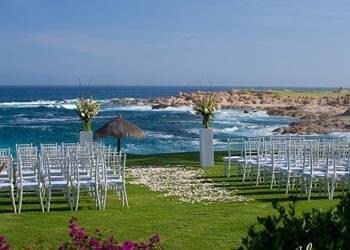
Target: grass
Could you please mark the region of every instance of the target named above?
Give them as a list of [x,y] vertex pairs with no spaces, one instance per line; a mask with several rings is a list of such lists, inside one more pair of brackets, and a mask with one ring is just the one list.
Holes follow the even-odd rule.
[[[42,239],[44,249],[57,248],[62,241],[68,240],[68,231],[67,224],[70,217],[75,216],[91,233],[97,225],[105,236],[113,234],[120,240],[130,239],[145,240],[154,232],[160,233],[165,249],[229,249],[239,246],[242,237],[246,235],[248,227],[256,221],[257,216],[267,215],[274,212],[271,205],[272,199],[287,204],[290,200],[283,192],[276,189],[271,190],[266,187],[258,187],[249,183],[243,183],[236,177],[227,178],[223,176],[221,157],[224,153],[216,152],[216,166],[207,170],[206,174],[216,185],[223,186],[229,189],[239,189],[238,193],[255,199],[249,203],[214,203],[209,205],[180,203],[174,198],[164,198],[144,187],[133,185],[127,185],[130,208],[126,209],[122,207],[119,201],[111,193],[105,211],[97,211],[92,201],[84,195],[79,212],[70,212],[61,197],[55,197],[52,207],[52,211],[48,213],[41,213],[36,200],[25,200],[22,214],[18,215],[12,214],[8,198],[0,198],[0,234],[5,235],[11,245],[16,249],[21,249],[23,245],[33,244],[36,238]],[[128,159],[128,166],[178,164],[183,164],[187,167],[198,167],[198,153],[181,153],[177,154],[141,155],[130,155]],[[320,199],[315,195],[311,201],[307,201],[302,197],[298,203],[297,208],[299,213],[309,211],[313,208],[327,209],[337,204],[338,200],[331,201]]]
[[269,91],[271,92],[278,95],[279,96],[301,97],[340,97],[348,94],[350,93],[346,91],[342,92],[339,92],[339,93],[327,90],[304,90],[300,91],[294,90],[272,90],[274,91]]

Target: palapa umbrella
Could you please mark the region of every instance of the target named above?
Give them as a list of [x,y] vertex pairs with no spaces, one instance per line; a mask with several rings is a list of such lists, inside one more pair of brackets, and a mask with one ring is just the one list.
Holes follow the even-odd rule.
[[126,137],[133,137],[140,138],[144,137],[144,132],[138,127],[132,123],[125,120],[119,115],[118,117],[113,119],[104,125],[95,132],[95,137],[99,138],[103,138],[109,136],[113,137],[117,139],[118,152],[120,152],[121,148],[121,138]]

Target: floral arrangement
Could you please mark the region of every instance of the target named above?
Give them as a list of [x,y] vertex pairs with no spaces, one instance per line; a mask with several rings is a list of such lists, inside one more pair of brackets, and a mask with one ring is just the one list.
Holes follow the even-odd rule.
[[197,115],[201,115],[203,119],[203,127],[206,128],[210,128],[210,119],[214,117],[216,110],[217,102],[218,104],[217,100],[213,94],[205,94],[198,98],[195,102],[193,109]]
[[92,127],[92,118],[98,114],[99,110],[99,105],[96,101],[91,98],[89,99],[79,99],[76,104],[79,118],[82,120],[83,124],[83,131],[91,131]]
[[[101,239],[101,234],[99,229],[95,229],[94,234],[90,236],[84,227],[80,227],[77,222],[77,219],[73,217],[69,221],[69,230],[71,241],[63,244],[57,249],[62,250],[123,250],[162,250],[163,248],[161,245],[160,236],[157,234],[153,234],[148,241],[142,242],[127,240],[123,242],[119,242],[112,236],[111,236],[104,240]],[[6,242],[5,238],[0,235],[0,250],[11,250],[11,248]],[[41,238],[37,249],[44,249],[42,244],[43,240]],[[30,246],[28,246],[23,249],[34,249]]]
[[0,173],[4,170],[5,170],[7,166],[6,167],[6,162],[1,164],[0,165]]

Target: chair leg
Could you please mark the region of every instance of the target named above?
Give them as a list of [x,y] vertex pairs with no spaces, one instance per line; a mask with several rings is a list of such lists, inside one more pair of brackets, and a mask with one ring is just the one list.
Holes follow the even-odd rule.
[[279,192],[281,190],[282,180],[282,174],[280,170],[278,170],[278,186]]
[[325,182],[326,180],[327,190],[328,199],[331,200],[331,188],[333,187],[331,187],[329,178],[326,178]]
[[49,190],[47,192],[47,212],[51,211],[50,210],[51,200],[51,188],[49,188]]
[[101,205],[100,197],[98,187],[96,184],[95,188],[95,192],[94,190],[95,194],[95,197],[97,198],[95,198],[97,202],[98,208],[100,211],[102,206]]
[[274,188],[273,187],[274,181],[275,183],[275,178],[274,169],[272,169],[271,181],[270,185],[270,189]]
[[290,171],[288,171],[287,176],[286,191],[286,196],[288,194],[290,186]]
[[228,179],[230,176],[230,163],[228,162],[226,163],[225,161],[224,166],[224,175],[227,176]]
[[257,169],[256,184],[257,187],[259,185],[260,177],[260,166],[258,166]]
[[14,194],[14,190],[12,186],[11,191],[11,197],[14,211],[15,215],[17,213],[16,204]]
[[308,200],[312,199],[311,198],[312,184],[312,177],[310,177],[309,185],[308,192]]
[[37,191],[39,195],[40,204],[42,212],[44,212],[44,208],[43,199],[41,191],[41,190],[40,186]]
[[103,209],[107,208],[106,207],[107,196],[108,192],[108,188],[106,187],[104,188],[103,199]]
[[23,191],[22,187],[19,191],[19,202],[18,207],[19,205],[18,209],[18,213],[21,213],[23,198]]
[[69,195],[68,196],[69,201],[69,205],[71,209],[71,211],[73,211],[75,206],[75,191],[73,187],[70,187],[68,190]]
[[247,168],[247,166],[245,163],[243,166],[243,177],[242,181],[244,184],[245,180]]
[[126,190],[126,189],[124,186],[123,192],[126,205],[127,208],[129,208],[127,195]]
[[336,183],[336,180],[334,176],[332,179],[332,183],[331,194],[330,199],[333,200]]
[[77,211],[79,206],[80,192],[80,188],[77,188],[76,192],[75,203],[75,211]]

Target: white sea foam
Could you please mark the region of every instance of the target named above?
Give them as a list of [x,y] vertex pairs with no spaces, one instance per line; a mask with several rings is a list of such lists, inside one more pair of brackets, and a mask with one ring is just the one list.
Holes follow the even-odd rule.
[[150,131],[149,131],[145,131],[146,136],[149,137],[161,139],[169,139],[174,138],[174,135],[158,132]]
[[37,100],[36,101],[32,101],[12,102],[0,102],[0,108],[34,108],[41,107],[56,108],[73,109],[77,108],[75,106],[74,100],[66,100],[62,101],[50,100]]
[[80,120],[76,117],[63,117],[45,118],[34,118],[18,117],[20,118],[16,118],[14,122],[17,124],[27,124],[38,123],[42,123],[65,122],[76,122]]
[[192,111],[192,107],[188,106],[184,106],[180,107],[168,107],[161,109],[152,109],[152,111],[159,112],[165,111],[172,112],[190,112]]
[[223,110],[219,110],[216,114],[215,119],[219,121],[229,121],[233,119],[248,118],[255,117],[253,118],[260,117],[268,117],[268,115],[266,111],[259,111],[247,113],[245,113],[241,110],[233,109],[225,109]]
[[142,105],[118,106],[114,105],[112,106],[102,107],[101,109],[102,113],[104,111],[150,111],[152,110],[152,106]]
[[350,132],[332,132],[334,133],[329,134],[338,138],[342,138],[346,140],[346,141],[350,141]]
[[215,133],[230,134],[233,132],[234,132],[239,129],[237,128],[239,127],[233,126],[235,127],[219,128],[214,128],[213,131]]
[[189,133],[195,134],[199,134],[199,129],[194,128],[192,129],[187,129],[186,132]]
[[76,105],[74,104],[61,104],[61,107],[65,109],[73,110],[76,109]]

